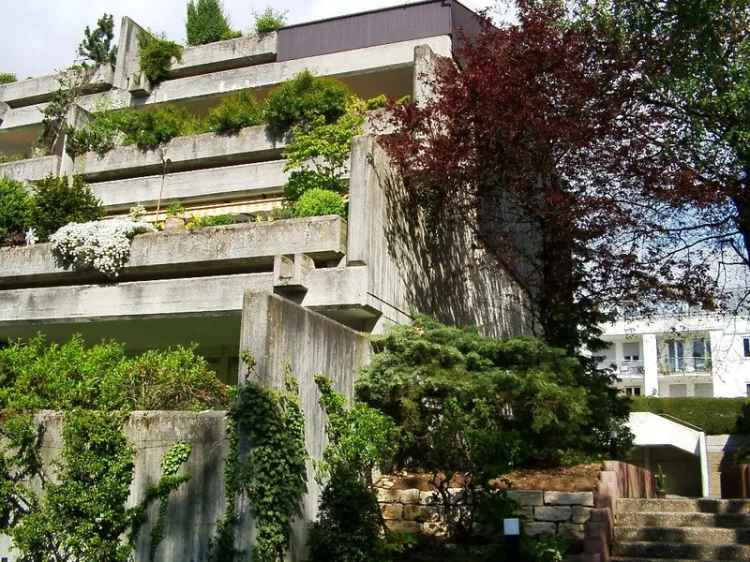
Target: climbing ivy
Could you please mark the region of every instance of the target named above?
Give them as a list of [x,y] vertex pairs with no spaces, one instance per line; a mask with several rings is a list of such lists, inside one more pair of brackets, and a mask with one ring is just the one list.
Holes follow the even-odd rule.
[[[252,381],[246,382],[239,390],[237,398],[229,413],[230,456],[227,460],[225,490],[227,501],[226,511],[212,544],[210,559],[216,562],[232,562],[239,553],[234,546],[234,528],[237,521],[235,509],[237,495],[244,495],[249,500],[257,529],[257,537],[253,552],[253,562],[283,562],[289,542],[293,518],[301,513],[301,500],[307,488],[306,455],[304,436],[304,418],[299,403],[298,388],[287,366],[284,389],[279,390],[263,387]],[[255,372],[255,359],[247,353],[243,358],[252,376]]]

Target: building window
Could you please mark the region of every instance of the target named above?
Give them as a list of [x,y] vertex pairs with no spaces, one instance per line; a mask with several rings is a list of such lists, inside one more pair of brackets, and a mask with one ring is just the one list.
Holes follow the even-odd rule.
[[641,396],[641,388],[639,387],[625,387],[625,394],[628,396]]
[[699,371],[704,371],[710,369],[710,355],[711,357],[710,341],[704,338],[698,338],[693,340],[692,345],[694,370]]
[[746,394],[749,398],[750,396],[750,384],[746,384]]
[[685,366],[684,345],[682,341],[678,340],[671,340],[667,342],[669,365],[669,370],[674,371],[684,370]]
[[745,358],[750,358],[750,336],[744,336],[743,339],[743,354]]

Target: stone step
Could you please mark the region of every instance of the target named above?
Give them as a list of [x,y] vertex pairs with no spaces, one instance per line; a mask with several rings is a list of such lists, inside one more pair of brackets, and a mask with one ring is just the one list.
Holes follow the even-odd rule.
[[668,498],[664,499],[618,499],[617,504],[617,513],[634,512],[671,512],[728,513],[750,513],[750,500],[729,500],[682,498]]
[[720,560],[744,561],[750,559],[750,546],[733,544],[693,544],[671,543],[641,542],[618,542],[613,545],[612,555],[619,556],[652,559],[652,558],[677,559]]
[[750,544],[750,528],[715,528],[707,529],[703,527],[685,527],[673,528],[651,527],[630,527],[616,526],[615,531],[616,541],[625,542],[655,542],[701,544]]
[[664,528],[687,527],[718,527],[727,528],[750,527],[750,514],[728,513],[649,512],[625,512],[616,514],[616,525],[628,527],[660,527]]
[[625,557],[610,557],[609,562],[722,562],[717,560],[689,559],[676,559],[672,558],[668,559],[641,558]]

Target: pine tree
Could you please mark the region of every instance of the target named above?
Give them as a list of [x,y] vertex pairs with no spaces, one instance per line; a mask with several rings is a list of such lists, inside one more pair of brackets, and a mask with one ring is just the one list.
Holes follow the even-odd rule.
[[106,63],[115,64],[116,60],[117,46],[112,47],[112,42],[114,35],[114,29],[113,16],[110,14],[104,14],[97,22],[97,26],[92,32],[88,25],[84,32],[84,40],[79,44],[78,52],[85,60],[89,60],[97,64],[102,64]]
[[200,45],[240,36],[237,32],[231,30],[226,16],[219,0],[189,0],[187,7],[187,19],[186,24],[187,40],[189,45]]

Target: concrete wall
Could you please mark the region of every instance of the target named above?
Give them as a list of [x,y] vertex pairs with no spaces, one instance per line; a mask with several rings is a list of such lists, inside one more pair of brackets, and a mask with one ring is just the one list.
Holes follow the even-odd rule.
[[[214,535],[217,523],[223,514],[225,503],[223,466],[228,452],[224,412],[135,412],[124,427],[125,434],[135,449],[135,471],[128,506],[135,506],[142,501],[149,487],[157,483],[161,475],[160,463],[164,454],[179,440],[192,443],[192,452],[184,469],[192,478],[181,486],[170,498],[163,541],[156,551],[156,561],[165,562],[206,561],[209,542]],[[58,414],[47,412],[39,415],[38,420],[46,427],[41,454],[47,466],[62,453],[62,417]],[[135,561],[149,562],[150,530],[157,517],[158,503],[154,503],[148,513],[149,520],[139,533]],[[16,557],[9,552],[7,538],[0,537],[0,557],[8,556],[11,562]],[[248,543],[252,535],[249,524],[237,533]]]
[[[310,311],[289,300],[268,293],[248,291],[245,295],[240,350],[250,352],[257,361],[256,372],[249,373],[243,364],[240,369],[240,380],[253,380],[262,384],[278,388],[282,387],[287,365],[298,382],[302,407],[305,414],[306,447],[309,455],[317,460],[321,457],[325,443],[325,416],[318,404],[319,394],[313,377],[322,372],[331,379],[335,388],[349,398],[353,396],[353,384],[356,373],[367,361],[369,354],[369,342],[366,335],[352,330],[328,318]],[[313,464],[308,462],[308,492],[304,500],[302,520],[296,523],[291,547],[293,560],[304,560],[308,523],[314,520],[317,514],[320,490],[314,478]]]
[[530,333],[532,320],[527,296],[491,256],[482,250],[472,231],[465,225],[443,225],[441,229],[428,225],[423,214],[409,199],[409,194],[374,136],[363,136],[355,139],[352,152],[350,188],[348,264],[368,264],[369,293],[384,312],[378,330],[383,329],[390,323],[404,322],[413,311],[430,314],[447,323],[478,326],[485,334],[500,337]]
[[49,175],[58,175],[60,170],[60,156],[56,155],[52,155],[16,161],[3,164],[0,164],[0,176],[6,177],[20,181],[34,181],[42,179]]
[[722,497],[722,488],[721,483],[723,473],[736,470],[737,464],[734,456],[741,450],[746,450],[750,449],[750,436],[746,435],[709,435],[707,438],[707,444],[710,470],[711,490],[712,497]]
[[273,32],[259,36],[253,35],[191,47],[185,48],[180,61],[173,59],[172,65],[169,70],[169,78],[183,77],[269,62],[273,61],[276,57],[277,45],[277,33]]

